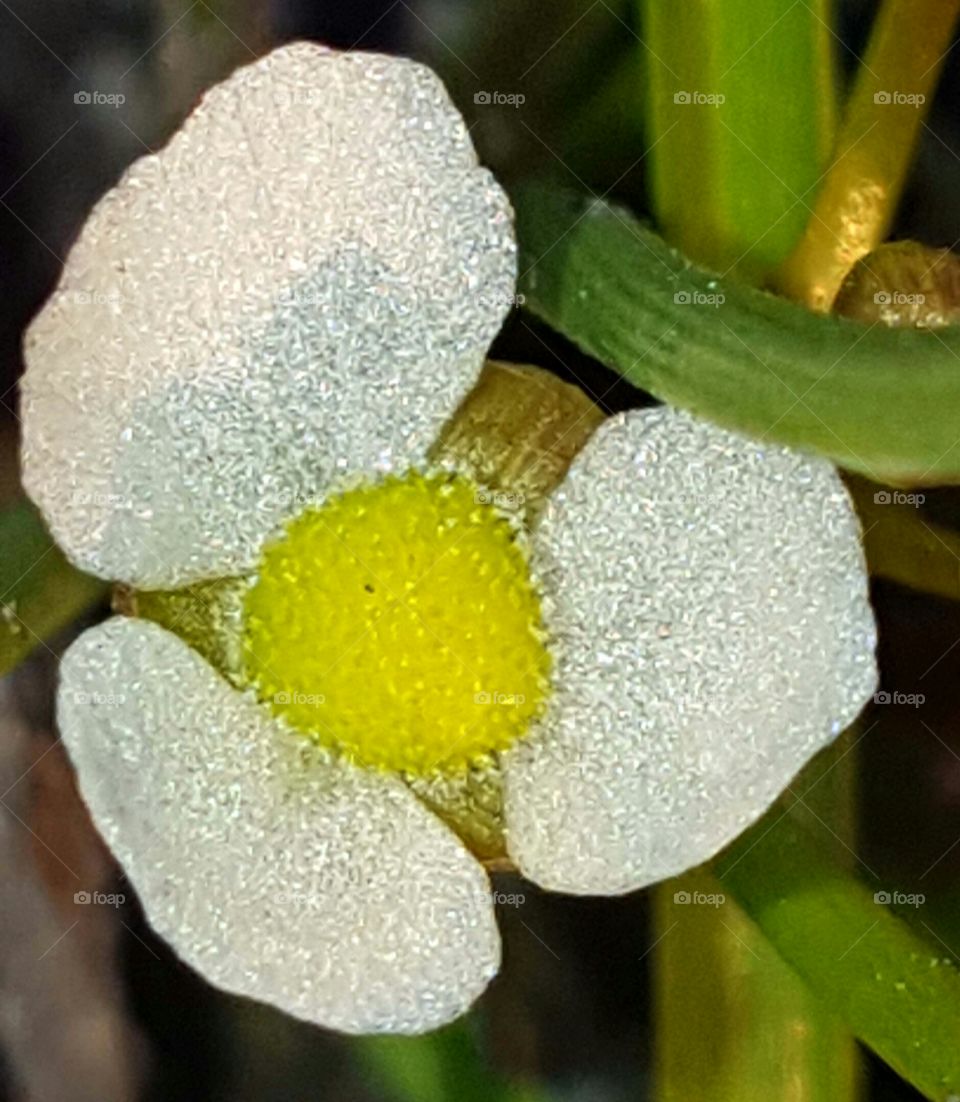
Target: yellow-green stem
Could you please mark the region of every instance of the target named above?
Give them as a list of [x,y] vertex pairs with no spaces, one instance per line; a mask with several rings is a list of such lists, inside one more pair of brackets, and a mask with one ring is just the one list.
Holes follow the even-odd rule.
[[960,0],[887,0],[878,16],[844,116],[833,161],[823,181],[804,235],[779,272],[775,282],[782,293],[814,310],[828,312],[849,268],[883,241],[900,198],[919,134],[930,106],[960,7]]
[[813,0],[799,5],[790,0],[685,0],[677,5],[655,0],[637,0],[647,50],[645,92],[642,105],[647,131],[649,200],[663,236],[693,260],[718,272],[735,271],[739,277],[756,283],[766,279],[792,250],[806,225],[806,206],[835,141],[835,43],[830,31],[832,0]]
[[[834,76],[827,1],[800,8],[780,0],[725,5],[698,1],[673,9],[640,0],[648,44],[659,64],[649,63],[648,139],[654,146],[651,196],[659,224],[672,244],[718,271],[736,271],[741,280],[764,281],[793,246],[805,223],[803,202],[821,173],[833,139]],[[853,1102],[858,1097],[855,1049],[850,1033],[817,1000],[710,872],[700,869],[656,889],[657,1102],[684,1102],[707,1092],[713,1102],[766,1102],[770,1098],[831,1102]],[[846,818],[846,791],[836,794]]]
[[[786,963],[734,897],[722,877],[731,860],[724,854],[709,868],[700,868],[657,888],[656,915],[660,938],[656,968],[657,1026],[657,1102],[684,1102],[709,1087],[710,1102],[767,1102],[771,1099],[789,1099],[798,1102],[853,1102],[860,1097],[859,1060],[850,1031]],[[847,731],[828,752],[813,760],[782,800],[784,819],[770,827],[772,833],[798,820],[808,820],[825,835],[839,864],[850,865],[855,832],[855,782],[852,750],[856,734]]]
[[656,993],[658,1010],[657,1102],[684,1102],[706,1095],[713,1102],[765,1102],[786,1099],[802,1102],[842,1102],[858,1097],[857,1054],[845,1026],[825,1009],[711,872],[701,869],[658,887],[655,902],[657,923],[663,937],[657,957]]

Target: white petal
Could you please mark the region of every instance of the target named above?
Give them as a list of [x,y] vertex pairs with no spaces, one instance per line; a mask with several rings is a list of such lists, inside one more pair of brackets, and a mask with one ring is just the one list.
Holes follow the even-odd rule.
[[441,1025],[464,1011],[497,972],[499,943],[486,874],[452,834],[395,778],[319,759],[304,740],[283,733],[251,699],[235,691],[177,637],[147,622],[116,618],[84,634],[64,657],[59,702],[60,726],[94,820],[138,892],[150,922],[188,963],[221,988],[268,1002],[309,1021],[350,1032],[416,1032]]
[[617,893],[669,877],[708,859],[761,814],[807,760],[853,720],[875,687],[875,631],[855,514],[835,470],[822,461],[744,438],[666,408],[629,413],[605,423],[587,445],[550,502],[536,537],[540,571],[555,602],[550,625],[558,637],[557,692],[543,727],[512,751],[507,761],[505,805],[511,853],[524,873],[545,887],[574,892]]
[[332,479],[354,470],[402,468],[419,459],[475,378],[513,292],[515,256],[510,205],[488,172],[480,169],[463,122],[434,73],[409,61],[367,54],[339,54],[303,42],[279,49],[212,90],[163,151],[134,163],[119,185],[98,204],[71,253],[60,287],[29,331],[23,392],[25,482],[72,560],[93,573],[150,588],[242,571],[254,563],[262,540],[287,515],[327,492]]

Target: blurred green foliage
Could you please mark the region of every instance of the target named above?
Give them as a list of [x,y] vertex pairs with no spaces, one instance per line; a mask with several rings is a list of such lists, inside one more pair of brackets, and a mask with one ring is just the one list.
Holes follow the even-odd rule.
[[35,509],[24,500],[0,512],[0,650],[0,676],[12,669],[39,646],[105,597],[107,590],[105,583],[75,569],[52,542]]

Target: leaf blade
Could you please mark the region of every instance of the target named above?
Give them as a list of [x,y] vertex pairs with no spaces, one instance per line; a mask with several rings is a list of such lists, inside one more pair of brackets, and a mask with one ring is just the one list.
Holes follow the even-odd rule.
[[777,805],[765,818],[738,840],[718,861],[715,872],[781,956],[820,999],[838,1014],[858,1038],[929,1099],[944,1099],[960,1085],[960,973],[952,962],[875,897],[874,893],[828,856],[793,814]]
[[521,243],[519,287],[526,307],[584,350],[660,399],[740,431],[818,453],[873,480],[904,484],[960,483],[960,333],[948,329],[939,333],[869,327],[842,318],[817,316],[785,300],[701,271],[628,213],[570,191],[529,184],[515,194]]

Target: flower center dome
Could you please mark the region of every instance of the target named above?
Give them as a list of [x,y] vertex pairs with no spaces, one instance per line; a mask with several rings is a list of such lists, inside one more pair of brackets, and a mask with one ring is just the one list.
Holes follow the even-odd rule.
[[262,701],[294,728],[368,766],[420,774],[461,769],[511,745],[541,712],[549,686],[550,656],[546,646],[539,596],[513,526],[472,480],[457,474],[412,472],[344,492],[290,520],[281,536],[264,547],[256,578],[245,596],[244,675]]

